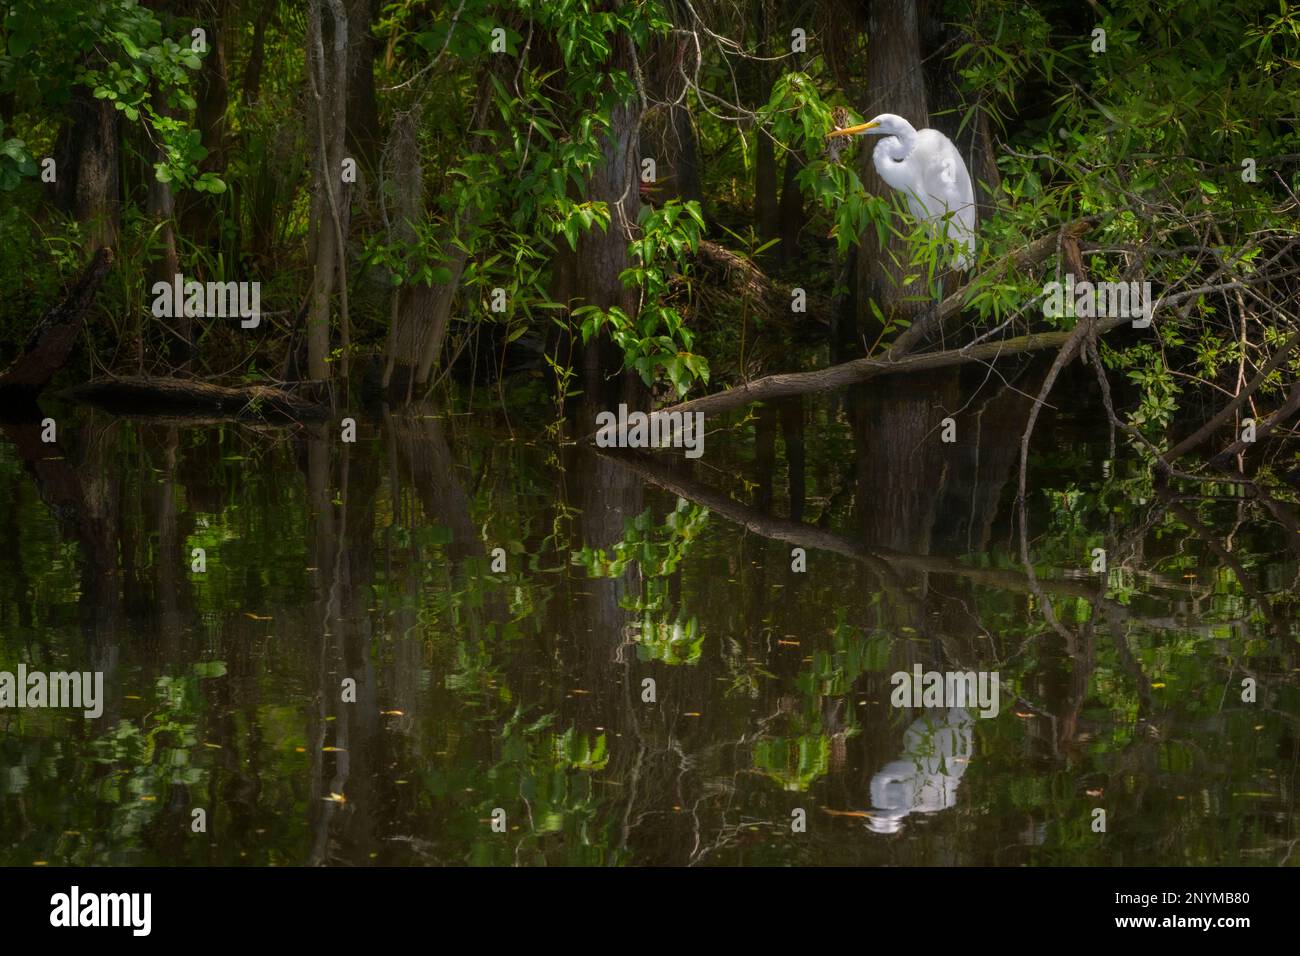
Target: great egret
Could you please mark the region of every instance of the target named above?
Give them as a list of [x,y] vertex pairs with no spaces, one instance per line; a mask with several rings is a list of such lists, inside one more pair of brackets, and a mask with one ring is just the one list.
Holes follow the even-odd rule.
[[872,135],[883,137],[873,151],[873,161],[878,174],[892,188],[904,193],[911,211],[917,219],[933,224],[946,221],[945,235],[961,247],[954,261],[959,270],[969,267],[974,258],[976,215],[972,183],[966,166],[954,144],[942,133],[933,129],[916,130],[908,121],[894,114],[881,114],[868,122],[831,131],[829,137]]

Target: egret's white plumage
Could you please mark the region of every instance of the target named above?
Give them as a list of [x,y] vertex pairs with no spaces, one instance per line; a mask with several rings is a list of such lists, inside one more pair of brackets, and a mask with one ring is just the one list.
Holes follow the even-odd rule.
[[908,121],[894,114],[882,114],[867,123],[832,131],[829,136],[876,135],[882,137],[873,151],[874,165],[881,178],[892,188],[904,194],[910,210],[918,219],[936,225],[944,223],[945,235],[960,246],[955,262],[958,268],[968,268],[974,260],[976,216],[973,188],[967,168],[954,144],[942,133],[933,129],[916,130]]

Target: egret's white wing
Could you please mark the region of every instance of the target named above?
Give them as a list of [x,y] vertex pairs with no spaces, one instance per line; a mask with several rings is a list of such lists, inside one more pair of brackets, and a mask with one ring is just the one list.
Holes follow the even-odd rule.
[[958,268],[967,268],[973,261],[976,224],[976,213],[973,188],[967,168],[954,144],[940,132],[929,128],[918,132],[913,154],[918,160],[918,201],[924,208],[926,219],[935,223],[948,217],[947,236],[965,249],[957,261]]

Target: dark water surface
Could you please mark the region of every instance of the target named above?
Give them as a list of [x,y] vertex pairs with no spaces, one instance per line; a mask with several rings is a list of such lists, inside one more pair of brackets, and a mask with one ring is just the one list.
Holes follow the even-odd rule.
[[[671,453],[625,463],[556,441],[544,391],[519,385],[506,390],[508,415],[482,391],[470,415],[435,408],[358,416],[357,443],[340,443],[338,425],[282,428],[137,420],[50,404],[59,444],[41,444],[39,422],[7,423],[0,444],[0,670],[103,671],[106,702],[98,720],[71,710],[0,709],[0,864],[1296,864],[1299,674],[1295,596],[1300,554],[1293,495],[1212,482],[1162,496],[1123,437],[1114,462],[1104,416],[1084,377],[1062,390],[1073,403],[1039,421],[1027,484],[1035,584],[1024,574],[1014,513],[1019,438],[1036,381],[1031,374],[1010,389],[944,377],[760,409],[742,424],[713,421],[699,462]],[[922,669],[998,672],[1000,712],[982,719],[975,707],[893,708],[891,673]],[[959,440],[942,443],[939,418],[955,414]],[[1091,573],[1093,548],[1106,549],[1108,573]],[[806,549],[806,572],[792,570],[793,547]],[[193,549],[205,549],[206,572],[192,572]]]

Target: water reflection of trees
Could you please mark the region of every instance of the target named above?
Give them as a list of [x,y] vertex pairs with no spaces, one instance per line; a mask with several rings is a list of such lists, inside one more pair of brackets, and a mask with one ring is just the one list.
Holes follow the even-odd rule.
[[[1117,477],[1071,486],[1051,475],[1098,472],[1063,419],[1054,443],[1064,460],[1035,462],[1052,492],[1030,500],[1035,579],[1019,565],[1012,538],[1014,448],[1033,383],[950,408],[946,384],[923,396],[875,391],[854,398],[847,457],[825,455],[834,427],[797,402],[764,408],[730,443],[734,470],[568,448],[557,460],[421,407],[362,421],[360,442],[344,446],[330,426],[295,431],[184,427],[85,415],[50,450],[32,422],[6,423],[5,435],[77,561],[70,587],[89,661],[115,675],[96,752],[113,758],[86,764],[87,785],[136,781],[158,799],[120,808],[117,851],[170,861],[393,862],[1102,862],[1143,853],[1219,860],[1295,838],[1275,812],[1286,803],[1277,781],[1244,779],[1266,765],[1247,745],[1266,721],[1272,746],[1294,749],[1294,601],[1281,574],[1295,575],[1287,495],[1263,481],[1169,491],[1112,462]],[[927,669],[999,669],[1009,693],[999,720],[976,723],[966,769],[920,767],[944,785],[943,800],[881,808],[872,781],[915,755],[907,734],[919,716],[890,708],[888,674],[919,663]],[[1158,822],[1175,792],[1267,794],[1213,810],[1234,817],[1232,846],[1207,843],[1219,825],[1172,837]],[[36,628],[41,574],[18,546],[0,557],[19,624]],[[156,750],[107,739],[123,722],[142,731],[166,725]],[[960,441],[935,465],[935,422],[956,416]],[[1127,826],[1101,840],[1086,828],[1096,804]],[[1092,544],[1106,547],[1112,570],[1105,580],[1080,571]],[[1232,705],[1242,676],[1262,683],[1258,710]],[[205,805],[214,839],[190,839],[188,810]],[[123,701],[126,687],[159,704],[160,722]],[[30,534],[27,516],[11,508],[6,520],[13,541]],[[191,547],[208,548],[209,574],[188,573]],[[179,697],[154,688],[159,677],[191,682]],[[894,818],[905,844],[867,832]],[[790,833],[792,809],[809,811],[809,833]],[[809,573],[790,570],[794,546],[808,550]],[[1050,599],[1064,633],[1047,625],[1037,609]],[[197,770],[158,772],[163,752]],[[494,834],[487,821],[499,806],[511,829]],[[507,549],[507,571],[491,570],[490,550]],[[356,680],[356,703],[341,700],[343,679]],[[223,672],[189,672],[195,662],[219,661]],[[656,680],[656,703],[642,701],[645,678]],[[89,829],[96,802],[72,815]]]

